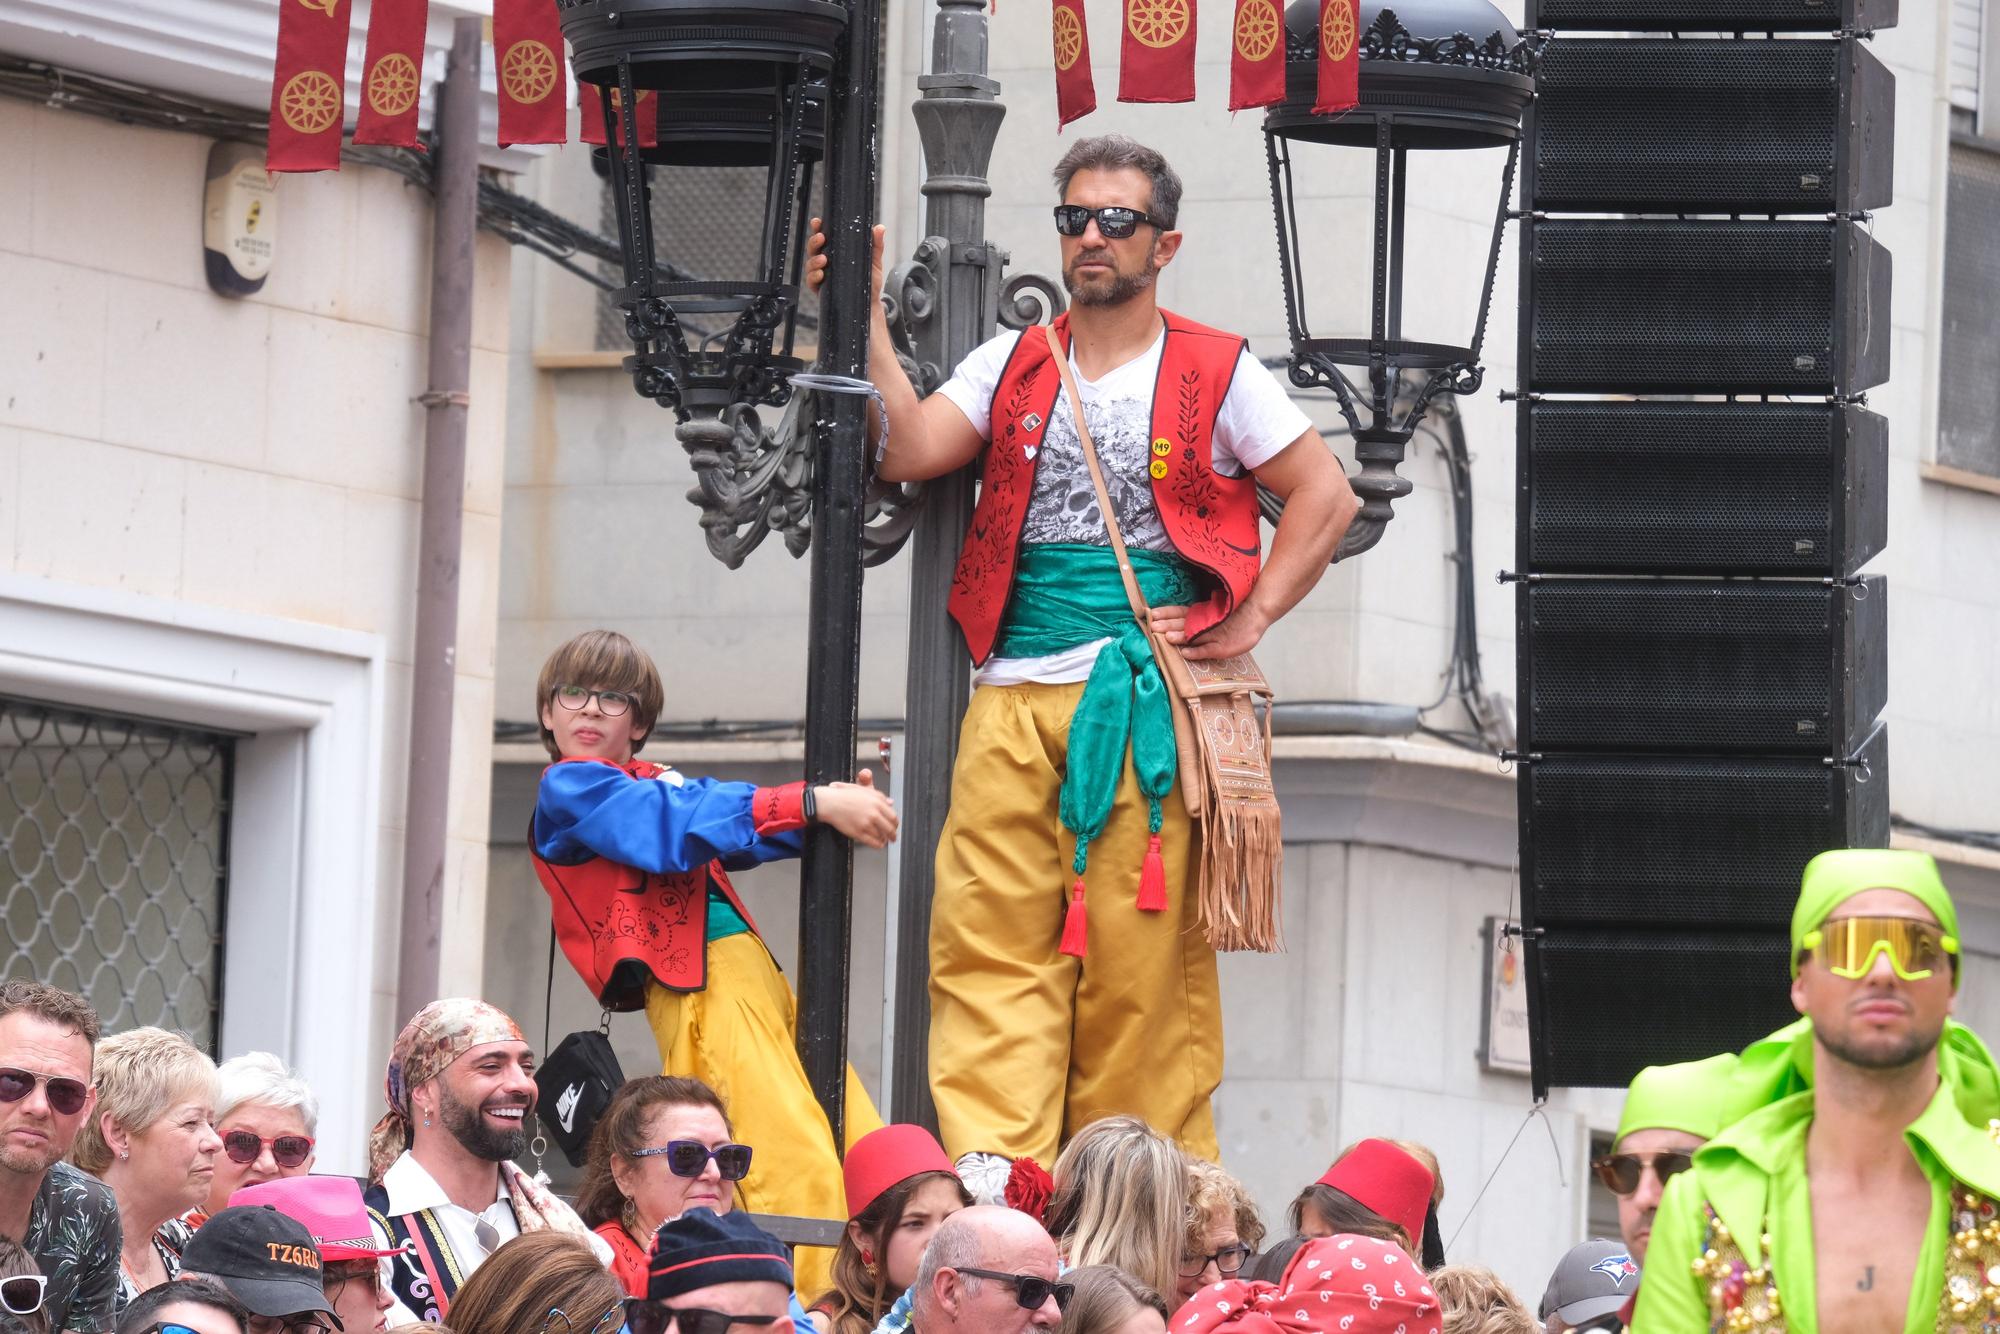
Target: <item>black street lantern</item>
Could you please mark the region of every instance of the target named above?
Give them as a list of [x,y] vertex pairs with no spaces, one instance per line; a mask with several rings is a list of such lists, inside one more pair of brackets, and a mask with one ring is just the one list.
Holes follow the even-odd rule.
[[[577,79],[603,100],[609,142],[602,152],[616,202],[625,282],[618,295],[635,353],[624,360],[639,393],[673,409],[684,423],[697,413],[709,418],[732,405],[779,404],[790,395],[789,376],[804,366],[793,354],[812,167],[823,155],[830,78],[848,15],[846,5],[823,0],[557,0]],[[648,167],[655,165],[764,167],[765,187],[756,272],[736,275],[692,275],[661,252],[653,221],[654,185]],[[630,151],[622,145],[642,144],[637,122],[657,105],[658,145]],[[667,207],[692,213],[692,205],[667,197]],[[687,235],[708,221],[690,216]]]
[[[1287,98],[1267,111],[1264,125],[1291,344],[1290,377],[1296,385],[1331,389],[1353,433],[1360,470],[1352,483],[1363,504],[1338,553],[1347,557],[1374,546],[1392,515],[1392,502],[1413,488],[1395,472],[1430,400],[1437,393],[1469,394],[1481,384],[1480,352],[1518,151],[1521,114],[1533,94],[1536,50],[1488,0],[1407,0],[1392,7],[1367,0],[1360,4],[1359,105],[1337,115],[1314,115],[1320,40],[1318,0],[1297,0],[1286,10]],[[1409,151],[1509,147],[1477,321],[1469,347],[1414,341],[1403,338],[1404,229]],[[1292,156],[1296,143],[1372,148],[1375,152],[1371,327],[1368,337],[1317,337],[1308,324]]]

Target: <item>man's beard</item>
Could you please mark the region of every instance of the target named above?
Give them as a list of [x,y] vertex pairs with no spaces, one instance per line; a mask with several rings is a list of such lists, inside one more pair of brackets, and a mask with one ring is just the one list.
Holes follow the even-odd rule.
[[1158,272],[1153,262],[1157,241],[1149,249],[1141,271],[1129,274],[1119,273],[1108,280],[1099,279],[1090,284],[1080,283],[1074,272],[1080,263],[1101,259],[1109,263],[1107,252],[1081,253],[1064,272],[1065,287],[1078,306],[1109,307],[1123,304],[1153,285]]
[[17,1147],[0,1148],[0,1171],[26,1176],[37,1176],[46,1172],[63,1155],[52,1139],[39,1150]]
[[1853,1042],[1845,1033],[1837,1035],[1820,1028],[1817,1033],[1818,1041],[1833,1055],[1847,1064],[1858,1069],[1876,1071],[1894,1071],[1912,1066],[1930,1054],[1937,1046],[1941,1037],[1941,1028],[1929,1032],[1911,1032],[1889,1047],[1869,1047]]
[[518,1128],[511,1130],[498,1129],[485,1121],[482,1110],[459,1101],[451,1091],[440,1085],[440,1112],[444,1126],[469,1153],[480,1159],[495,1162],[510,1161],[524,1154],[528,1141],[528,1116],[524,1116]]

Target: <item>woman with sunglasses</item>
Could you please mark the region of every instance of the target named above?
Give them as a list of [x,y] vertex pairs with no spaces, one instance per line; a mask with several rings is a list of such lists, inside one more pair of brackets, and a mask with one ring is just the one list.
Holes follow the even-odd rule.
[[613,1271],[630,1296],[645,1296],[648,1259],[658,1227],[695,1207],[723,1214],[735,1207],[735,1185],[750,1171],[751,1147],[734,1143],[732,1126],[720,1097],[701,1080],[663,1075],[629,1080],[614,1097],[594,1130],[585,1171],[576,1198],[577,1213],[614,1249]]
[[118,1311],[143,1292],[178,1275],[181,1255],[193,1231],[181,1217],[208,1199],[222,1145],[212,1125],[218,1095],[216,1066],[184,1036],[154,1027],[141,1027],[106,1038],[97,1048],[95,1062],[96,1108],[78,1135],[71,1157],[76,1166],[102,1179],[116,1195],[123,1233]]
[[308,1085],[275,1054],[252,1051],[224,1062],[218,1069],[219,1092],[215,1125],[223,1145],[206,1202],[186,1220],[197,1229],[207,1216],[227,1206],[232,1193],[244,1187],[309,1173],[313,1163],[319,1101]]
[[448,1313],[453,1334],[616,1334],[624,1320],[624,1293],[617,1278],[606,1271],[593,1251],[577,1235],[552,1231],[524,1233],[496,1249],[459,1288]]
[[10,1331],[19,1329],[27,1334],[50,1334],[45,1307],[47,1280],[34,1257],[11,1239],[0,1236],[0,1311]]

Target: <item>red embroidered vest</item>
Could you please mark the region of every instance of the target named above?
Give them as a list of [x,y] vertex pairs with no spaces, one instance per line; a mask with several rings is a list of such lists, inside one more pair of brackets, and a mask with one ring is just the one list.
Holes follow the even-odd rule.
[[[538,878],[550,898],[557,941],[566,957],[604,1008],[619,1012],[644,1009],[646,984],[651,981],[674,991],[701,991],[706,983],[707,893],[711,885],[725,897],[755,933],[757,926],[718,862],[679,874],[652,874],[596,856],[576,865],[554,865],[537,855],[531,820],[529,849]],[[618,767],[636,779],[655,780],[666,767],[640,759]]]
[[[1191,609],[1186,632],[1192,637],[1219,622],[1248,595],[1260,565],[1259,507],[1253,475],[1225,476],[1213,470],[1211,450],[1215,423],[1244,348],[1244,339],[1162,312],[1167,332],[1150,415],[1152,492],[1168,536],[1178,553],[1209,576],[1216,589],[1204,603]],[[1022,333],[996,386],[979,498],[962,548],[949,603],[976,664],[989,658],[1004,616],[1044,432],[1063,389],[1039,325]],[[1068,316],[1053,323],[1060,345],[1069,348]]]

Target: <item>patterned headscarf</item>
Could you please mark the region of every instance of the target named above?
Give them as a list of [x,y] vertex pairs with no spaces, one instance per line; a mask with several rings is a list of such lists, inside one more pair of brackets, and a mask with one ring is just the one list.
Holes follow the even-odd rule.
[[1169,1334],[1344,1334],[1437,1334],[1443,1321],[1439,1301],[1420,1265],[1395,1244],[1352,1234],[1309,1240],[1298,1249],[1278,1282],[1228,1280],[1202,1288],[1169,1320]]
[[370,1182],[376,1183],[412,1141],[411,1091],[436,1077],[473,1047],[489,1043],[526,1041],[519,1027],[508,1015],[486,1002],[469,998],[445,998],[426,1005],[403,1028],[395,1041],[387,1068],[385,1089],[389,1110],[375,1125],[369,1138]]

